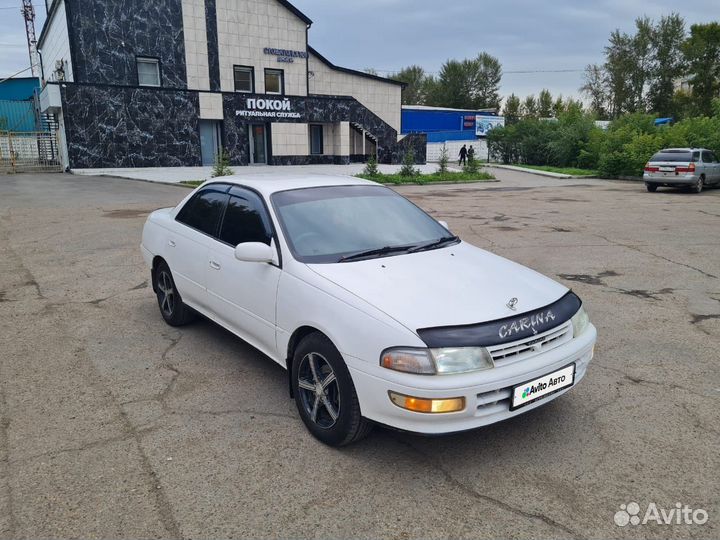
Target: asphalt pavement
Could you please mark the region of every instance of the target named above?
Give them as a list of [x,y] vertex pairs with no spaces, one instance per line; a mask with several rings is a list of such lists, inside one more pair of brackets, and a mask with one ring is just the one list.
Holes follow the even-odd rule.
[[[720,536],[720,370],[720,189],[697,195],[666,190],[650,195],[639,184],[593,180],[558,180],[498,169],[499,183],[397,188],[468,241],[529,266],[572,287],[582,297],[599,334],[596,355],[582,384],[546,406],[503,423],[452,436],[429,438],[379,428],[359,444],[343,449],[327,448],[308,435],[288,394],[285,371],[248,345],[206,320],[176,330],[162,322],[139,251],[142,224],[151,210],[177,204],[187,193],[186,188],[129,180],[61,175],[0,175],[0,537],[197,538],[713,538]],[[624,517],[644,516],[651,503],[668,512],[678,503],[707,512],[706,524],[620,524]]]

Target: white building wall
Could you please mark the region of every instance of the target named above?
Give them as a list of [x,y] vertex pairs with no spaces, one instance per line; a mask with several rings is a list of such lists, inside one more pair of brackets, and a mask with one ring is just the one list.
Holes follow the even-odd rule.
[[292,63],[278,62],[277,57],[263,53],[263,48],[273,48],[300,51],[307,51],[307,24],[275,0],[217,0],[217,11],[221,90],[230,92],[234,91],[233,65],[252,66],[255,71],[255,93],[265,93],[264,76],[264,68],[284,69],[285,95],[307,96],[306,59],[296,57]]
[[186,59],[188,88],[192,90],[210,90],[207,41],[205,6],[205,0],[182,0],[183,28]]
[[448,141],[445,143],[427,143],[427,162],[438,162],[443,145],[447,146],[448,156],[451,163],[458,163],[460,149],[465,144],[468,148],[472,145],[475,150],[475,158],[479,160],[487,160],[487,145],[485,139],[481,139],[473,141]]
[[274,156],[305,156],[309,155],[309,131],[308,124],[304,123],[273,123],[271,127],[272,143],[272,152]]
[[52,20],[48,22],[49,26],[43,42],[41,50],[44,75],[46,81],[57,81],[58,79],[55,73],[56,69],[56,64],[59,60],[63,62],[65,74],[65,80],[71,82],[73,81],[69,38],[65,4],[64,0],[59,0],[59,4],[53,15]]
[[401,127],[401,105],[402,89],[400,85],[377,80],[336,70],[332,68],[314,55],[310,53],[309,62],[309,70],[311,74],[309,78],[309,93],[313,94],[351,96],[356,98],[359,102],[370,110],[399,132]]

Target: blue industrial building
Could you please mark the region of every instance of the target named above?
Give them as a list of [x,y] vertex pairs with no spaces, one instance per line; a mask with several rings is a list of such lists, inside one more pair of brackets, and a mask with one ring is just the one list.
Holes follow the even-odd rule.
[[31,77],[13,78],[0,82],[0,131],[17,131],[24,132],[38,130],[38,117],[35,104],[35,96],[40,87],[39,79]]
[[458,141],[470,141],[476,139],[476,116],[497,116],[496,111],[488,109],[478,110],[468,110],[412,105],[414,106],[402,106],[402,127],[401,132],[405,134],[416,133],[427,133],[429,143],[435,142]]

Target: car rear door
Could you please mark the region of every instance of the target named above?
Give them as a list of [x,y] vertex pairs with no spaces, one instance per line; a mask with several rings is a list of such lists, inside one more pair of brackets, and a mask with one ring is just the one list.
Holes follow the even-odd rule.
[[706,173],[706,181],[709,183],[716,183],[720,182],[720,164],[717,159],[714,153],[710,151],[703,151],[703,160],[705,164],[707,172]]
[[207,287],[210,307],[218,322],[273,358],[277,358],[276,339],[276,299],[281,270],[279,264],[259,263],[239,261],[235,257],[235,249],[238,244],[249,242],[258,242],[273,245],[274,230],[267,208],[260,195],[249,189],[235,186],[229,190],[229,199],[217,239],[213,242],[209,253]]
[[209,309],[206,286],[208,261],[210,247],[216,236],[229,196],[226,191],[231,187],[227,184],[210,184],[193,195],[178,213],[175,219],[175,225],[168,235],[167,260],[180,295],[189,305],[202,309]]

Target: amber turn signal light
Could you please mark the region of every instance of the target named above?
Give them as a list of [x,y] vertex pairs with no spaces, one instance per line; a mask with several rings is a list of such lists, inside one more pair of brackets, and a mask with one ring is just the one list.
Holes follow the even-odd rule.
[[463,397],[436,399],[431,399],[408,396],[390,391],[389,394],[390,400],[398,407],[415,412],[424,413],[448,413],[462,411],[465,407],[465,398]]

